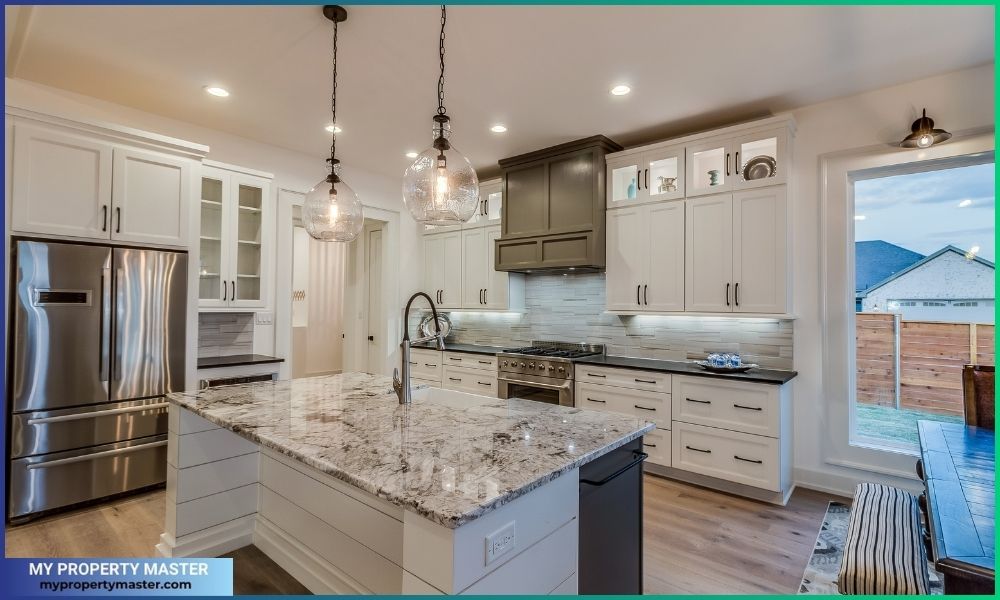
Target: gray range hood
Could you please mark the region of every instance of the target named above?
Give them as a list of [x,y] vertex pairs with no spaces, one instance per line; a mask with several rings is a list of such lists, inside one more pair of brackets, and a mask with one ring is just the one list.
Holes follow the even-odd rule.
[[605,155],[622,150],[622,146],[604,136],[599,135],[501,160],[498,164],[503,170],[503,196],[501,237],[495,241],[496,271],[524,272],[576,270],[601,271],[605,266]]

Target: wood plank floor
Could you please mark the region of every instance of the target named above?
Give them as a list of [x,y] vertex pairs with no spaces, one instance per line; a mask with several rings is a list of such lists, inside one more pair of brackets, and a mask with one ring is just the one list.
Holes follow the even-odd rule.
[[[829,500],[844,499],[799,488],[784,509],[649,475],[645,479],[644,510],[645,529],[644,546],[645,593],[661,594],[796,593]],[[6,527],[6,557],[154,557],[154,546],[159,540],[164,514],[165,492],[156,491],[46,518],[24,525]],[[225,555],[234,559],[236,594],[307,594],[305,588],[255,547],[249,546]]]

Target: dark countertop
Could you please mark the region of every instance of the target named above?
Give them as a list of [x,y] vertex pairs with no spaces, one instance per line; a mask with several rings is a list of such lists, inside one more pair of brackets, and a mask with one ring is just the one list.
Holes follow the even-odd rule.
[[[503,351],[503,347],[488,346],[458,343],[453,343],[445,342],[445,351],[465,352],[468,353],[488,355],[495,355]],[[410,346],[413,348],[436,350],[436,345],[427,343]]]
[[747,382],[781,385],[791,380],[798,374],[794,371],[778,370],[755,368],[745,373],[725,374],[710,372],[691,362],[661,360],[604,355],[574,359],[576,363],[630,368],[676,374],[707,377]]
[[211,357],[199,357],[197,361],[197,368],[202,369],[251,365],[283,362],[285,359],[265,355],[253,354],[235,355]]

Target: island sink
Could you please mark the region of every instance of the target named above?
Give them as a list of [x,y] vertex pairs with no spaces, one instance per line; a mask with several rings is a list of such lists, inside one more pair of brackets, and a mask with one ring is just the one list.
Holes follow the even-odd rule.
[[[641,439],[654,425],[634,417],[516,399],[507,400],[433,388],[414,388],[411,404],[399,404],[389,377],[347,372],[340,375],[230,386],[170,395],[166,529],[157,548],[163,556],[217,556],[252,542],[314,593],[385,593],[545,594],[587,592],[581,570],[600,550],[626,541],[640,561],[635,568],[622,567],[598,583],[602,590],[634,590],[641,572],[641,537],[616,538],[590,525],[629,514],[624,524],[641,535],[641,498],[627,490],[641,490]],[[640,504],[616,508],[618,516],[602,512],[625,496]]]

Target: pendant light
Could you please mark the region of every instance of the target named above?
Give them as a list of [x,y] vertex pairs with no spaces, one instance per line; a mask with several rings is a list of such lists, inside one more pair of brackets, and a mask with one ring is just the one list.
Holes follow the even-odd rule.
[[[363,207],[356,193],[340,177],[340,162],[335,156],[337,128],[333,126],[331,133],[330,157],[328,160],[330,172],[328,176],[313,187],[305,198],[302,213],[305,228],[311,237],[321,241],[351,242],[357,238],[364,225]],[[338,24],[346,20],[347,12],[342,6],[327,5],[323,7],[323,15],[333,22],[332,85],[331,101],[332,123],[337,124],[336,102],[337,80],[337,56]]]
[[926,115],[926,109],[923,109],[922,117],[913,122],[911,126],[911,133],[899,143],[902,148],[927,148],[935,144],[943,142],[951,138],[952,134],[942,129],[935,129],[933,120]]
[[418,155],[411,165],[405,170],[402,191],[404,203],[417,222],[432,225],[454,225],[466,222],[475,214],[479,206],[479,188],[477,175],[468,159],[455,148],[450,139],[451,135],[450,119],[444,106],[444,72],[446,8],[443,4],[441,10],[439,45],[439,63],[440,71],[437,88],[438,102],[437,112],[432,119],[432,146]]

